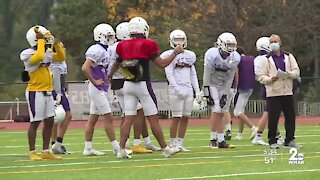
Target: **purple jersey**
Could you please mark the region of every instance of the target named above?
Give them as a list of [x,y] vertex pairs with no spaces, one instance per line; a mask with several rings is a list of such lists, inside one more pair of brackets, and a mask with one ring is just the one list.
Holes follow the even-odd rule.
[[252,56],[241,56],[241,60],[238,66],[239,74],[238,90],[246,90],[253,89],[254,87],[255,80],[254,67],[254,57]]
[[104,82],[104,84],[99,86],[96,86],[97,89],[100,90],[107,92],[108,91],[108,87],[109,87],[107,75],[106,68],[101,65],[98,66],[92,67],[91,66],[91,71],[92,77],[96,80],[102,79]]
[[95,80],[103,79],[104,83],[105,84],[98,86],[95,87],[99,90],[101,90],[107,92],[109,86],[107,76],[107,69],[109,64],[109,60],[107,50],[99,44],[95,44],[88,48],[87,52],[85,53],[86,59],[89,59],[93,61],[94,63],[91,67],[91,74]]

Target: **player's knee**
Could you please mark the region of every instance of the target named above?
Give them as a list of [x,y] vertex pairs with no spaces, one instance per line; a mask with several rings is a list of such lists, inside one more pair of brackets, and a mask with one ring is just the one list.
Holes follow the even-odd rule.
[[243,112],[235,109],[234,111],[234,115],[235,117],[239,117]]

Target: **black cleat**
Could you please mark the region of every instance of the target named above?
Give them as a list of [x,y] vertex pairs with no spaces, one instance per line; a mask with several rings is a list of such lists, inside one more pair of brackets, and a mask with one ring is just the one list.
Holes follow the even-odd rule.
[[212,148],[217,148],[218,147],[217,142],[217,140],[215,139],[211,140],[210,139],[209,147]]
[[225,140],[231,140],[232,134],[230,130],[227,130],[225,133]]
[[218,144],[218,148],[233,148],[235,147],[229,144],[224,141],[223,141],[219,143]]

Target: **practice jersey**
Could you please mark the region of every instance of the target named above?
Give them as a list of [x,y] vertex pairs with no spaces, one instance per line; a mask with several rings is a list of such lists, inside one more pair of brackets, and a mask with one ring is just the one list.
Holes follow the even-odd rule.
[[107,51],[102,45],[98,44],[93,44],[95,45],[90,46],[86,52],[85,55],[86,59],[89,59],[93,61],[94,63],[91,67],[91,74],[95,80],[97,80],[101,79],[106,83],[102,84],[104,85],[96,86],[97,89],[102,90],[107,92],[109,84],[108,85],[107,70],[109,63],[108,53]]
[[[108,47],[108,55],[110,64],[109,65],[108,72],[110,72],[113,65],[116,61],[117,58],[119,57],[117,53],[116,54],[116,49],[119,42],[117,42],[113,44]],[[115,72],[112,78],[115,79],[124,79],[124,77],[120,72],[119,70]]]
[[[178,86],[194,88],[197,93],[199,90],[198,80],[196,70],[194,65],[196,61],[196,54],[193,52],[189,50],[184,50],[182,53],[178,54],[170,64],[166,67],[165,68],[166,75],[169,82],[169,86],[171,87]],[[163,59],[167,58],[175,51],[173,50],[168,50],[164,52],[159,56]]]
[[35,64],[30,64],[30,59],[32,55],[36,53],[36,49],[29,48],[24,50],[20,53],[20,58],[23,62],[25,67],[25,71],[27,71],[29,75],[30,79],[28,82],[27,91],[52,91],[52,78],[51,73],[49,68],[49,64],[52,62],[53,58],[53,53],[51,49],[47,49],[46,51],[44,60],[39,63]]
[[254,72],[256,76],[257,76],[260,70],[261,65],[262,61],[266,58],[266,53],[265,55],[261,55],[257,56],[254,60]]
[[238,85],[238,89],[241,90],[246,90],[253,89],[254,87],[255,82],[254,65],[254,57],[252,56],[241,56],[241,60],[238,66],[239,78]]
[[[128,63],[126,62],[131,61],[136,60],[137,64],[133,67],[128,69],[133,74],[136,76],[139,76],[139,78],[134,80],[135,81],[150,81],[149,62],[153,57],[155,57],[159,55],[159,50],[158,46],[156,42],[150,39],[137,38],[137,39],[124,40],[120,42],[117,46],[116,51],[120,58],[116,60],[123,63]],[[138,73],[142,73],[141,75]],[[126,79],[129,80],[131,79]]]
[[239,53],[235,51],[231,52],[229,56],[225,59],[222,58],[218,48],[209,48],[205,54],[204,63],[204,67],[207,74],[204,73],[204,86],[214,86],[218,88],[224,88],[227,92],[231,87],[231,85],[238,65],[240,61],[240,55]]

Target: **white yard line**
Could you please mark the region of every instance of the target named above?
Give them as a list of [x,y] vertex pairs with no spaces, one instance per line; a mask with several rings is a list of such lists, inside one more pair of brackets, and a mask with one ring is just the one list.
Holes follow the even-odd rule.
[[216,178],[230,177],[245,176],[259,175],[272,174],[278,174],[293,173],[310,172],[319,172],[320,170],[320,169],[307,169],[303,170],[294,170],[276,171],[258,172],[239,173],[231,174],[215,175],[203,176],[185,177],[171,178],[161,179],[164,180],[177,180],[194,179],[199,179]]
[[[220,156],[214,156],[194,157],[178,157],[164,158],[144,159],[136,159],[124,160],[104,161],[101,162],[97,161],[88,161],[84,162],[66,163],[68,162],[62,163],[54,163],[50,164],[47,160],[46,164],[36,165],[22,165],[8,166],[4,166],[0,167],[0,169],[22,168],[46,167],[65,166],[79,165],[96,164],[110,164],[114,163],[131,162],[144,162],[161,161],[174,160],[189,160],[208,159],[222,159],[239,158],[258,157],[264,157],[265,156],[262,152],[261,154],[241,155],[232,156],[228,155]],[[279,153],[274,156],[279,156],[288,155],[288,153]],[[318,153],[320,152],[311,152],[307,154],[313,154]],[[109,157],[107,156],[101,156],[101,158],[105,157]],[[263,158],[261,159],[263,162]],[[56,162],[58,161],[54,161],[52,162]],[[83,158],[78,158],[81,159]]]

